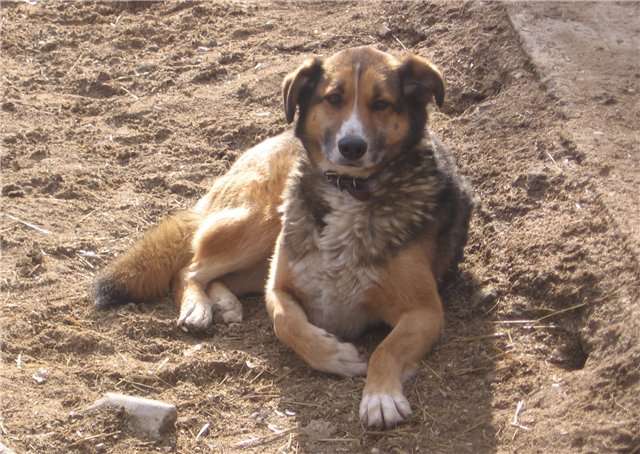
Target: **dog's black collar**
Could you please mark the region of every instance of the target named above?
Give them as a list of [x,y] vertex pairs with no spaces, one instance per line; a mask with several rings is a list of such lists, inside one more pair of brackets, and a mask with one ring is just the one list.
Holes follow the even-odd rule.
[[371,177],[363,178],[356,177],[345,175],[341,175],[333,171],[326,171],[324,174],[328,182],[333,185],[341,191],[346,191],[356,199],[363,202],[369,200],[373,189],[371,183]]

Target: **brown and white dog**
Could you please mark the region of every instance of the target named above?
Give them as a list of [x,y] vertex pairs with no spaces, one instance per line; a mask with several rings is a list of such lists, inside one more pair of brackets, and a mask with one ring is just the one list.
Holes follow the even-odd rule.
[[[437,283],[461,260],[472,206],[470,191],[446,149],[426,129],[428,103],[443,104],[445,89],[442,75],[429,61],[411,54],[401,59],[370,47],[346,49],[326,59],[311,58],[286,78],[283,85],[284,110],[290,124],[298,113],[295,129],[265,141],[247,151],[191,210],[169,217],[102,272],[95,281],[94,294],[97,307],[160,298],[171,286],[180,309],[178,325],[187,331],[206,329],[217,315],[225,322],[240,322],[243,314],[238,296],[265,291],[267,309],[278,338],[315,369],[345,376],[367,375],[359,416],[368,427],[391,427],[405,419],[412,411],[402,391],[402,380],[411,373],[439,336],[443,325],[443,309]],[[382,322],[393,328],[366,362],[348,340],[359,336],[367,327]]]

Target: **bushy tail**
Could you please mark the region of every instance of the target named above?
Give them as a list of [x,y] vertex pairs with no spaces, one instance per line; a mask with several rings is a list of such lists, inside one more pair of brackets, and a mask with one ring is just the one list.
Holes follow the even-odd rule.
[[200,219],[199,215],[190,211],[183,211],[167,217],[157,226],[148,231],[129,251],[106,267],[97,277],[93,286],[93,296],[96,307],[101,308],[132,302],[141,302],[159,298],[166,294],[170,287],[172,278],[184,267],[188,264],[192,256],[191,241]]

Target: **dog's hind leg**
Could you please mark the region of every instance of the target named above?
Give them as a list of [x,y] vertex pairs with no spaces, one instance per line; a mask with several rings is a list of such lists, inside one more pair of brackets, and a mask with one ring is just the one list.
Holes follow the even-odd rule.
[[194,235],[193,244],[194,256],[189,269],[188,280],[196,281],[205,286],[210,282],[227,274],[252,267],[260,262],[272,252],[279,227],[279,220],[265,219],[262,212],[253,211],[247,208],[233,208],[214,213],[208,216]]
[[181,287],[179,326],[186,330],[202,330],[211,325],[216,310],[225,323],[242,321],[242,306],[237,298],[221,280],[226,276],[234,273],[241,274],[246,270],[250,270],[260,263],[265,261],[271,253],[279,227],[279,220],[265,216],[260,211],[253,211],[247,208],[235,208],[218,211],[209,215],[195,233],[193,240],[193,259],[187,270],[183,271]]
[[236,296],[220,281],[215,281],[210,284],[206,292],[204,291],[202,286],[195,282],[186,281],[184,289],[181,293],[180,308],[180,314],[178,320],[178,326],[187,331],[197,331],[206,329],[212,324],[215,315],[219,315],[219,318],[225,323],[236,323],[242,321],[242,305]]
[[243,308],[238,298],[222,281],[214,281],[209,285],[208,294],[210,300],[214,306],[214,310],[220,317],[224,323],[238,323],[242,321],[243,317]]
[[[179,303],[180,311],[177,325],[185,331],[198,331],[206,329],[211,325],[213,320],[212,301],[206,293],[201,285],[187,280],[183,278],[183,281],[179,284],[183,287],[175,294],[180,298],[176,301]],[[187,270],[184,270],[182,274],[186,274]]]

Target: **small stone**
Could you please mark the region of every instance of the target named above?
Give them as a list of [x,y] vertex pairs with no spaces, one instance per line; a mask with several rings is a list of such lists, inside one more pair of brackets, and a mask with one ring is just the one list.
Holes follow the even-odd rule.
[[102,71],[97,75],[96,81],[97,79],[97,82],[105,82],[111,80],[111,75],[106,72]]
[[177,410],[175,405],[160,401],[133,396],[114,393],[106,393],[104,397],[95,402],[87,411],[92,411],[98,409],[107,407],[114,408],[122,408],[129,417],[132,428],[149,436],[154,439],[161,439],[164,434],[175,429],[175,423],[177,419]]
[[40,50],[44,52],[48,52],[52,51],[57,48],[58,44],[54,41],[51,41],[47,42],[40,42],[41,46]]
[[384,38],[390,35],[391,33],[391,31],[389,27],[385,24],[381,24],[378,28],[376,32],[378,36]]
[[165,140],[169,137],[170,137],[173,132],[170,129],[166,128],[159,128],[161,129],[157,130],[154,136],[155,140],[161,142]]
[[48,370],[44,368],[40,368],[37,372],[32,375],[32,377],[37,384],[42,384],[46,382],[49,376],[49,374]]
[[312,439],[315,440],[330,438],[336,431],[335,425],[329,421],[314,419],[309,422],[309,424],[301,429],[303,433],[304,433]]
[[2,104],[2,110],[6,112],[16,112],[16,110],[17,110],[15,105],[13,102],[7,101]]
[[491,286],[486,288],[482,288],[477,291],[474,295],[474,300],[477,305],[485,305],[493,303],[497,299],[498,295],[497,290]]
[[155,71],[158,69],[158,65],[151,63],[143,63],[136,67],[136,72],[139,74],[146,73],[150,73]]
[[164,177],[160,175],[156,175],[154,176],[150,176],[142,180],[142,184],[144,188],[150,190],[156,188],[164,188],[167,186],[166,181]]
[[0,443],[0,454],[15,454],[15,451],[11,449],[5,445],[1,442]]
[[524,176],[523,174],[519,175],[513,183],[513,187],[524,187],[530,197],[537,198],[542,197],[549,186],[549,182],[546,174],[539,172],[530,172]]
[[183,356],[188,357],[195,355],[195,354],[200,352],[204,348],[204,344],[200,343],[197,344],[183,351]]
[[9,134],[3,138],[3,142],[6,144],[14,144],[18,142],[18,139],[21,137],[17,134]]
[[2,195],[8,197],[16,198],[17,197],[24,197],[25,195],[23,188],[18,185],[14,184],[8,184],[4,186],[3,185],[1,192]]

